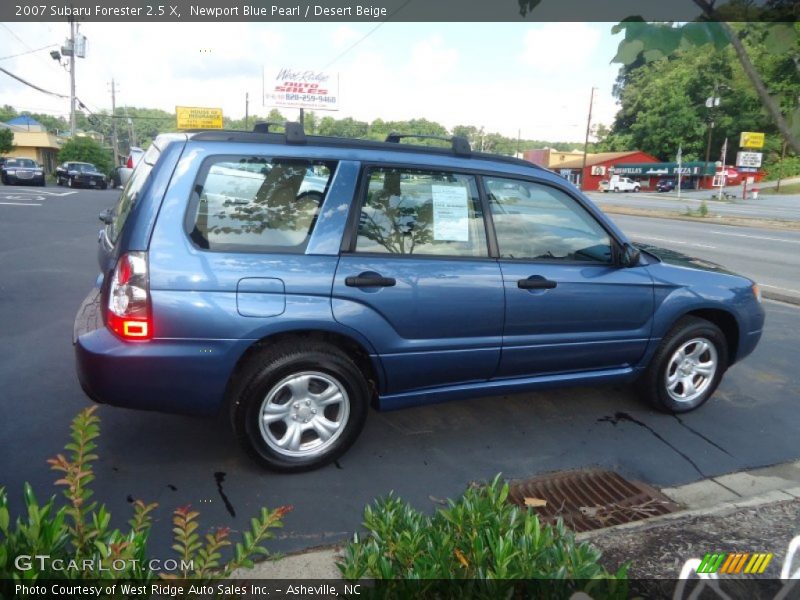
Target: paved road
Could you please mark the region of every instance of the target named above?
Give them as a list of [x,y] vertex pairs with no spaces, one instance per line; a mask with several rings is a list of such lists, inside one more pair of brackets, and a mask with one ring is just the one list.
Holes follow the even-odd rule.
[[705,199],[709,212],[713,215],[717,214],[725,216],[800,221],[800,195],[761,195],[757,200],[741,200],[739,189],[739,196],[734,201],[713,201],[711,192],[705,191],[687,193],[679,200],[675,194],[662,194],[642,192],[637,194],[631,193],[622,194],[589,192],[589,197],[597,203],[618,206],[675,212],[679,213],[686,212],[687,207],[695,211]]
[[715,262],[758,281],[765,292],[795,298],[800,304],[800,232],[718,225],[686,221],[612,214],[611,218],[634,240],[668,248]]
[[[238,450],[224,422],[101,407],[102,429],[97,467],[96,499],[106,503],[119,527],[129,518],[132,498],[160,502],[150,548],[156,557],[169,558],[169,514],[173,508],[189,503],[201,511],[204,526],[227,525],[240,530],[260,506],[295,505],[272,548],[289,551],[342,540],[359,527],[364,505],[391,489],[424,510],[436,507],[432,499],[458,495],[471,480],[489,479],[499,471],[512,478],[523,478],[548,471],[598,465],[659,485],[676,485],[737,470],[800,458],[798,443],[800,382],[798,332],[800,328],[800,308],[767,302],[768,320],[764,339],[754,355],[730,371],[714,400],[697,412],[678,418],[653,412],[638,402],[630,389],[622,387],[579,388],[445,404],[390,413],[370,413],[364,435],[338,465],[300,475],[279,475],[260,470]],[[22,482],[31,481],[40,497],[57,491],[45,460],[60,450],[67,439],[69,419],[88,403],[74,376],[71,341],[73,316],[96,274],[97,213],[112,204],[116,192],[84,191],[73,194],[0,205],[0,390],[0,441],[0,483],[12,494],[12,510],[20,510]],[[0,187],[0,202],[9,191]]]

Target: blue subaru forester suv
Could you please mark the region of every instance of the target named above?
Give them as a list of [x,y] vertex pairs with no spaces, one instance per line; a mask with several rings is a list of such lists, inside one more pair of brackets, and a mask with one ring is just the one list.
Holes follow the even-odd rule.
[[585,196],[556,174],[517,159],[472,152],[465,138],[451,138],[448,147],[426,147],[403,143],[397,133],[380,142],[306,136],[298,124],[289,123],[281,134],[260,123],[254,132],[213,131],[160,135],[135,169],[115,208],[103,213],[99,244],[100,277],[78,312],[74,337],[78,376],[85,391],[94,401],[127,407],[189,414],[228,412],[238,438],[259,463],[280,471],[311,469],[337,459],[354,441],[364,424],[370,402],[385,410],[461,398],[507,394],[554,386],[632,382],[655,408],[673,412],[691,411],[710,398],[727,368],[753,351],[762,333],[764,314],[758,288],[751,280],[726,272],[715,265],[665,251],[633,245]]

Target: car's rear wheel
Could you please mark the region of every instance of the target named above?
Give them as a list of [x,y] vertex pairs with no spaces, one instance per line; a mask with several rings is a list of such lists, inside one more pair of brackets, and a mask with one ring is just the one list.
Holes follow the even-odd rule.
[[619,187],[615,187],[614,190],[615,193],[619,193],[620,190]]
[[708,400],[716,389],[728,365],[727,341],[722,331],[714,323],[695,317],[685,317],[674,326],[660,344],[649,366],[638,382],[640,395],[658,409],[672,413],[681,413],[696,409]]
[[334,346],[323,342],[300,341],[267,348],[255,354],[236,377],[231,390],[231,406],[233,427],[239,442],[259,463],[273,470],[292,472],[314,469],[334,461],[352,445],[363,427],[368,407],[369,389],[362,373],[349,357]]

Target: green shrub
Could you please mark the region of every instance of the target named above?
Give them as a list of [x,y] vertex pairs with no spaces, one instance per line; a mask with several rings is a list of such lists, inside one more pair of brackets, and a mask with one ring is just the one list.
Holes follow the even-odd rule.
[[[272,529],[282,526],[282,518],[292,507],[284,506],[271,511],[262,508],[259,516],[250,520],[250,529],[243,532],[242,541],[233,545],[233,558],[223,563],[221,559],[223,548],[231,545],[229,528],[218,528],[201,537],[199,533],[198,513],[187,506],[176,509],[172,517],[175,550],[180,572],[158,573],[150,569],[147,551],[147,542],[152,523],[152,511],[158,506],[137,500],[133,504],[134,513],[126,530],[110,528],[111,515],[105,506],[92,500],[93,462],[97,460],[95,439],[100,435],[99,422],[94,406],[80,412],[71,424],[71,440],[65,447],[69,457],[60,454],[48,461],[52,469],[61,473],[56,485],[64,486],[65,503],[58,504],[54,495],[43,505],[39,503],[30,485],[26,483],[23,492],[25,512],[12,523],[5,489],[0,487],[0,597],[10,596],[14,583],[30,583],[40,579],[110,579],[148,582],[158,578],[204,580],[229,576],[235,569],[252,567],[255,556],[270,556],[263,543],[273,537]],[[34,560],[17,568],[16,557],[48,555],[49,559],[44,563]],[[87,559],[94,568],[66,569],[70,561],[82,567]]]
[[707,217],[709,212],[708,207],[705,200],[703,200],[697,210],[698,216],[703,217]]
[[[432,580],[476,579],[488,585],[491,580],[501,580],[511,593],[517,586],[511,580],[569,580],[582,585],[588,580],[605,580],[607,585],[624,587],[627,565],[614,574],[608,573],[598,562],[601,554],[588,544],[578,543],[560,520],[555,526],[541,524],[534,510],[520,508],[507,502],[509,488],[498,475],[489,486],[472,486],[456,501],[450,500],[446,508],[437,509],[433,517],[423,514],[391,494],[365,509],[364,518],[365,536],[356,535],[346,548],[339,568],[345,579],[356,580],[364,578],[384,579]],[[417,585],[414,593],[425,592]],[[491,596],[502,591],[492,588]]]
[[89,137],[74,137],[69,140],[63,145],[58,154],[58,163],[69,161],[86,162],[94,164],[100,173],[106,173],[110,172],[114,165],[111,151]]

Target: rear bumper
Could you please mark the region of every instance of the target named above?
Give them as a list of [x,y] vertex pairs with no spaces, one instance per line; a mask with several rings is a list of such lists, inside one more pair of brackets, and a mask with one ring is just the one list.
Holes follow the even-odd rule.
[[126,342],[119,339],[103,325],[99,305],[99,290],[93,290],[83,302],[76,318],[73,340],[77,375],[84,392],[95,402],[130,408],[185,414],[204,415],[215,414],[221,408],[229,378],[246,342],[235,340],[170,340],[156,339],[145,342]]

